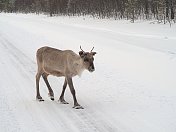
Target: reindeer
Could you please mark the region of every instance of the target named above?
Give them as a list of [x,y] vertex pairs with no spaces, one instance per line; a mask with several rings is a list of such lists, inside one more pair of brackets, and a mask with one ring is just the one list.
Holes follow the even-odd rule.
[[39,89],[39,81],[41,76],[42,76],[47,87],[49,91],[49,93],[48,94],[51,100],[54,100],[54,94],[52,89],[47,79],[48,75],[53,75],[59,77],[65,77],[65,79],[63,87],[59,100],[62,104],[67,104],[69,103],[65,101],[64,96],[65,90],[68,84],[73,97],[74,103],[74,107],[72,108],[79,109],[83,109],[83,107],[77,102],[75,90],[73,84],[72,77],[76,76],[77,75],[81,75],[81,73],[85,70],[89,70],[87,71],[91,72],[95,71],[94,63],[94,57],[93,57],[96,53],[97,52],[92,52],[94,48],[94,46],[90,52],[86,52],[80,47],[81,51],[79,53],[79,55],[78,55],[74,52],[71,50],[61,50],[49,47],[42,47],[38,49],[36,54],[38,69],[36,76],[36,99],[39,101],[44,101],[40,94]]

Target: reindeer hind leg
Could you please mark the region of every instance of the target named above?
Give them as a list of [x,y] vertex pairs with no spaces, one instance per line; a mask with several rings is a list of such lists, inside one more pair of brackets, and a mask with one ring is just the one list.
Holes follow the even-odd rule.
[[51,100],[54,101],[54,93],[49,83],[47,78],[48,76],[48,74],[44,73],[43,72],[42,76],[45,82],[49,92],[48,94]]
[[36,99],[39,101],[44,101],[40,94],[39,87],[39,81],[42,74],[40,74],[42,73],[38,71],[38,73],[36,75]]

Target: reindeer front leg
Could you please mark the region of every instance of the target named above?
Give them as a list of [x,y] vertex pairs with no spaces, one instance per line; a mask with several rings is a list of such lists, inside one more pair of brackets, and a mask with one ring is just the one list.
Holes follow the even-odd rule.
[[83,109],[83,107],[78,104],[76,97],[76,93],[73,85],[72,78],[70,77],[65,78],[67,79],[67,82],[69,86],[71,92],[73,96],[74,103],[74,107],[72,108],[79,109]]
[[60,96],[59,101],[63,104],[67,104],[69,103],[65,101],[64,96],[65,90],[67,86],[67,82],[66,77],[64,83],[63,87],[62,92]]

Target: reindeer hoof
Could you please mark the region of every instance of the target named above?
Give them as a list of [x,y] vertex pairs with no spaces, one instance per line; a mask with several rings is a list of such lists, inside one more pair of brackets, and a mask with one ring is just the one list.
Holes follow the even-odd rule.
[[75,109],[84,109],[82,106],[78,105],[73,107]]
[[61,104],[70,104],[64,100],[59,100]]
[[54,100],[54,96],[50,96],[50,98],[53,102]]
[[36,100],[40,102],[45,100],[39,95],[40,96],[36,96]]
[[39,103],[40,102],[44,101],[44,99],[39,99]]
[[53,102],[54,100],[54,95],[52,93],[52,96],[49,92],[48,95]]
[[36,100],[40,102],[44,101],[44,99],[40,98],[36,98]]

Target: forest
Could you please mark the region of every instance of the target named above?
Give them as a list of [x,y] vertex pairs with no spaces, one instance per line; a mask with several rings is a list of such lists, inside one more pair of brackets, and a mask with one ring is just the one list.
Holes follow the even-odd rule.
[[164,23],[176,20],[176,0],[0,0],[0,12],[21,13],[34,13],[41,14],[41,13],[50,15],[51,16],[61,15],[74,16],[83,16],[88,15],[97,18],[112,18],[117,20],[120,19],[125,19],[130,20],[133,22],[136,20],[140,19],[145,20],[158,20],[158,22],[164,22]]

